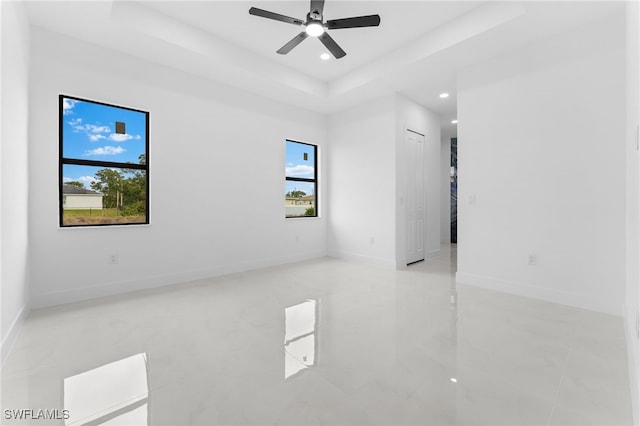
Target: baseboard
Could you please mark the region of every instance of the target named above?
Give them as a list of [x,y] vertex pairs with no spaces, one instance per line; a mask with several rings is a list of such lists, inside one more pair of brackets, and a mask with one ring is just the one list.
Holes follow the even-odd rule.
[[395,260],[392,260],[370,256],[349,252],[338,250],[329,250],[328,256],[339,259],[369,264],[382,267],[388,269],[396,269]]
[[598,312],[621,317],[622,313],[619,306],[614,306],[604,303],[600,300],[573,293],[565,292],[554,289],[534,286],[519,282],[505,280],[492,277],[473,274],[462,272],[456,272],[456,283],[484,288],[492,290],[564,305]]
[[629,381],[633,420],[634,425],[640,425],[640,393],[638,377],[638,367],[636,363],[638,356],[636,352],[638,347],[637,342],[637,337],[635,334],[635,318],[630,318],[626,305],[623,305],[623,319],[626,345],[627,349],[627,354]]
[[41,308],[77,302],[121,294],[179,284],[202,279],[211,278],[236,273],[276,266],[319,258],[326,257],[328,253],[323,252],[311,252],[276,258],[268,258],[226,265],[220,265],[202,269],[183,271],[175,273],[152,276],[146,278],[114,282],[93,286],[39,294],[32,296],[31,305],[33,309]]
[[30,311],[29,305],[23,305],[10,326],[7,334],[2,340],[0,350],[0,368],[3,366],[10,352],[13,345],[16,341],[23,324]]

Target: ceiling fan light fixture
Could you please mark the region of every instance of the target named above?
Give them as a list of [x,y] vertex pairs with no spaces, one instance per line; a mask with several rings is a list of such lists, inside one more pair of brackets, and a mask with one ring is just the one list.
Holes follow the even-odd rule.
[[305,28],[306,33],[311,36],[317,37],[323,34],[325,30],[321,23],[316,21],[315,21],[308,23]]
[[322,53],[320,56],[321,59],[325,61],[330,59],[330,54],[326,53]]

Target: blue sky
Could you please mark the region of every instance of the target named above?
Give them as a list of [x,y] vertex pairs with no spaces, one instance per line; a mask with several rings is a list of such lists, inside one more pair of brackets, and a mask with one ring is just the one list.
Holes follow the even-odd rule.
[[[146,134],[146,114],[121,108],[64,98],[63,103],[63,157],[68,158],[118,162],[139,162],[139,156],[145,152]],[[100,167],[65,165],[63,169],[63,181],[81,181],[88,189],[95,173]],[[115,121],[124,122],[126,126],[126,134],[115,134]]]
[[[286,141],[286,161],[285,172],[287,177],[314,178],[314,147],[309,145],[288,141]],[[303,190],[307,195],[312,195],[314,186],[313,183],[290,181],[286,181],[286,185],[285,192],[289,192],[293,190]],[[307,160],[304,159],[304,153],[307,153]]]

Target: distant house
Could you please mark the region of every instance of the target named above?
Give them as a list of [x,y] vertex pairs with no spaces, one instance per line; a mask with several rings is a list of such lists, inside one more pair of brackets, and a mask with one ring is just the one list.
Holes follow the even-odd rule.
[[285,197],[286,215],[287,217],[304,216],[308,208],[315,208],[315,195],[308,195],[310,196],[298,197]]
[[87,189],[72,185],[63,184],[63,209],[66,210],[93,210],[91,209],[99,210],[103,209],[103,194]]
[[310,196],[298,197],[285,197],[285,205],[288,206],[314,206],[315,204],[315,195],[308,195]]

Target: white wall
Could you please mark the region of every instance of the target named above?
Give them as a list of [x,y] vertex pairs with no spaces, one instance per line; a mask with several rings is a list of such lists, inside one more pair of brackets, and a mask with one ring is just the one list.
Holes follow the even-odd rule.
[[441,226],[440,235],[442,243],[451,243],[451,228],[450,224],[451,220],[451,204],[450,200],[451,192],[450,171],[451,153],[451,138],[447,135],[443,135],[441,142],[441,204]]
[[639,311],[640,261],[640,172],[638,142],[638,126],[640,122],[640,54],[640,4],[635,1],[628,1],[627,6],[627,45],[626,92],[627,96],[626,145],[626,164],[627,168],[626,183],[626,236],[626,277],[625,314],[625,329],[627,338],[628,360],[634,420],[634,424],[640,424],[640,396],[638,378],[638,367],[640,360],[639,336],[636,323]]
[[[323,206],[324,174],[320,171],[320,218],[285,220],[284,189],[285,138],[319,145],[320,165],[323,161],[326,123],[323,116],[297,109],[206,80],[39,29],[32,33],[31,122],[29,168],[31,185],[30,216],[32,263],[32,303],[38,307],[167,284],[326,255],[326,213]],[[150,225],[62,229],[58,227],[58,94],[64,94],[150,111]],[[118,265],[110,265],[107,260],[112,253],[120,256]],[[244,210],[231,206],[246,205]]]
[[364,261],[390,267],[402,268],[406,266],[404,197],[406,189],[405,163],[405,131],[409,129],[425,135],[426,215],[425,244],[427,255],[436,256],[440,251],[440,118],[423,107],[400,95],[383,97],[373,102],[331,115],[328,121],[328,137],[330,148],[328,172],[329,178],[329,254],[336,257]]
[[1,25],[1,96],[0,119],[1,123],[0,156],[1,205],[0,210],[0,253],[1,345],[1,362],[5,360],[10,348],[18,333],[21,323],[29,312],[28,281],[28,194],[29,188],[27,155],[29,99],[29,26],[23,4],[19,2],[1,1],[0,5]]
[[[621,316],[624,297],[625,267],[625,223],[624,206],[625,190],[624,151],[625,83],[624,18],[621,14],[563,34],[475,66],[460,74],[458,96],[458,138],[463,141],[459,148],[458,282],[481,286]],[[528,266],[529,254],[537,255],[537,266]],[[475,196],[475,205],[468,201]]]
[[440,218],[441,192],[440,188],[441,174],[441,146],[440,117],[423,107],[401,95],[396,95],[396,102],[396,220],[396,267],[406,267],[406,213],[403,201],[406,197],[407,182],[406,169],[408,162],[406,155],[406,129],[425,135],[424,165],[425,181],[425,255],[429,258],[437,256],[440,251]]
[[331,256],[369,262],[391,267],[395,267],[395,126],[395,104],[393,96],[387,96],[376,101],[345,111],[331,115],[328,120],[328,138],[330,145],[328,159],[328,198],[330,223],[329,228],[329,252]]

